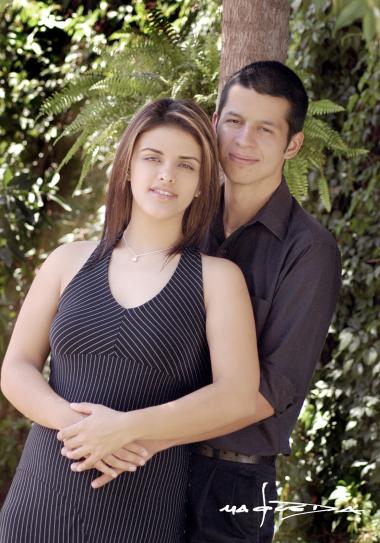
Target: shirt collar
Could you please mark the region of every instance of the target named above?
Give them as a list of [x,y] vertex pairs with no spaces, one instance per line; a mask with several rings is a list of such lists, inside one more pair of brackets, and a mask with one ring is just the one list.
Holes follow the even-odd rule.
[[249,225],[259,221],[262,224],[281,240],[283,240],[286,234],[291,211],[293,203],[293,199],[291,195],[286,182],[284,178],[283,179],[268,201],[260,210],[252,220],[247,223]]
[[[293,199],[291,195],[284,177],[280,184],[268,201],[252,219],[244,227],[252,225],[258,222],[262,224],[281,240],[283,240],[286,234],[291,211],[293,203]],[[221,204],[215,221],[212,227],[212,231],[219,241],[225,240],[223,220],[224,200],[224,187],[222,187],[221,196]]]

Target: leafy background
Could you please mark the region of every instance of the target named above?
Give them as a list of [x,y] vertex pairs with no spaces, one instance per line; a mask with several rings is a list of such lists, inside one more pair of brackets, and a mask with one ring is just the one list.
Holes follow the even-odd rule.
[[[211,113],[216,96],[220,42],[221,6],[217,0],[121,3],[117,1],[55,3],[32,1],[0,2],[0,349],[4,351],[15,316],[36,268],[52,248],[63,241],[99,236],[106,171],[116,134],[136,108],[148,98],[167,93],[178,96],[194,96]],[[308,192],[300,195],[304,206],[335,234],[343,256],[343,286],[339,305],[312,387],[293,438],[293,457],[280,459],[278,480],[282,499],[362,509],[362,515],[328,513],[300,516],[279,522],[277,538],[282,543],[375,543],[380,541],[379,399],[380,381],[380,241],[379,162],[380,148],[380,99],[379,20],[377,0],[321,1],[293,0],[290,25],[291,35],[288,62],[302,76],[312,100],[328,99],[345,109],[323,117],[350,148],[366,148],[368,154],[346,154],[323,147],[323,166],[308,172]],[[1,499],[5,496],[30,424],[0,397],[0,473]],[[93,92],[103,100],[103,110],[94,111],[93,124],[83,123],[88,130],[81,149],[78,145],[70,161],[61,162],[78,139],[77,127]],[[123,53],[130,61],[136,76],[126,83],[126,71],[116,69]],[[77,93],[58,108],[59,98],[45,101],[63,88]],[[169,32],[153,13],[157,7],[178,33]],[[114,131],[101,135],[97,125],[103,118],[106,126],[115,122]],[[328,186],[330,209],[321,196],[321,186]],[[125,107],[118,116],[113,107],[118,96]],[[73,88],[78,75],[87,84],[81,89]],[[161,73],[160,79],[140,75]],[[85,165],[88,175],[79,182]],[[65,130],[65,136],[53,143]]]

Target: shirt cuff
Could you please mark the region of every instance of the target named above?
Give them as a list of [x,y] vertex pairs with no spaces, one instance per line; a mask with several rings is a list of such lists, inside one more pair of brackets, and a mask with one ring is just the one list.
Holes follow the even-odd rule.
[[276,415],[282,414],[297,401],[297,393],[295,385],[286,377],[274,369],[269,367],[261,367],[260,376],[260,384],[259,391],[272,406]]

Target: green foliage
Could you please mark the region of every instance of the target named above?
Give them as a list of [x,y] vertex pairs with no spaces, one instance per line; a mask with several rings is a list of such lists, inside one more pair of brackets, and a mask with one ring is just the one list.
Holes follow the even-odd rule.
[[[304,205],[332,231],[338,241],[342,256],[343,282],[339,305],[313,386],[294,436],[294,456],[281,462],[280,478],[283,482],[282,494],[285,499],[340,506],[350,505],[363,511],[360,515],[346,514],[332,514],[310,515],[284,521],[279,529],[279,542],[286,543],[297,541],[311,543],[378,543],[380,539],[380,475],[379,462],[380,454],[379,403],[380,375],[380,321],[378,308],[380,303],[380,246],[379,235],[380,213],[380,153],[378,128],[380,124],[380,58],[375,44],[368,46],[364,43],[360,29],[355,25],[337,33],[333,40],[332,33],[335,24],[330,1],[319,2],[319,10],[314,2],[294,2],[291,23],[292,40],[288,62],[303,74],[313,97],[324,96],[345,106],[347,114],[334,117],[334,129],[353,147],[365,147],[369,153],[337,157],[327,155],[323,175],[313,175],[310,179],[309,201]],[[318,194],[325,183],[324,176],[328,181],[331,198],[331,214],[322,213]]]
[[65,129],[61,136],[76,136],[75,142],[60,164],[58,170],[73,157],[79,149],[83,149],[83,167],[78,183],[78,187],[94,165],[104,166],[111,161],[115,147],[132,114],[147,101],[167,96],[175,98],[194,98],[211,112],[216,100],[217,79],[219,66],[218,38],[212,33],[205,36],[187,38],[176,31],[160,11],[156,10],[148,19],[150,32],[141,36],[120,35],[117,43],[103,49],[102,54],[96,67],[92,72],[80,75],[43,104],[42,113],[51,115],[67,111],[76,103],[84,101],[76,118]]
[[370,46],[374,39],[380,40],[380,0],[351,0],[343,2],[340,0],[335,0],[333,3],[334,11],[337,16],[334,30],[336,31],[349,26],[357,20],[362,20],[362,26],[363,34],[368,46]]
[[[199,37],[181,35],[158,8],[147,17],[149,31],[142,36],[118,35],[119,41],[114,45],[103,48],[96,70],[79,76],[43,104],[41,113],[53,115],[69,110],[75,103],[82,102],[78,115],[59,137],[76,135],[75,141],[59,166],[58,170],[70,161],[81,148],[83,167],[78,183],[79,188],[84,179],[95,165],[104,166],[111,161],[115,147],[132,114],[147,101],[165,96],[188,98],[193,98],[211,113],[216,102],[219,65],[218,41],[212,32],[205,36]],[[285,175],[292,193],[301,203],[307,197],[309,185],[308,179],[311,171],[318,170],[320,174],[319,191],[323,205],[330,211],[330,196],[326,178],[322,176],[327,150],[339,156],[356,156],[366,152],[362,149],[351,149],[331,126],[317,117],[342,111],[345,109],[326,98],[311,103],[305,126],[305,141],[301,152],[293,159],[285,163]]]
[[307,197],[309,185],[309,176],[311,171],[316,170],[319,172],[318,188],[321,201],[327,211],[331,211],[330,195],[327,180],[323,174],[327,150],[332,151],[336,155],[342,157],[354,157],[362,154],[366,154],[366,150],[359,148],[354,149],[349,147],[343,140],[339,133],[326,122],[318,118],[319,116],[344,111],[344,108],[327,99],[322,99],[310,103],[310,105],[304,127],[304,143],[301,151],[293,159],[286,162],[284,171],[290,190],[297,200],[301,202]]
[[22,448],[26,433],[30,427],[30,423],[24,418],[16,418],[12,417],[7,413],[8,417],[2,416],[0,420],[0,471],[1,475],[0,500],[1,502],[5,496],[9,482],[15,471]]

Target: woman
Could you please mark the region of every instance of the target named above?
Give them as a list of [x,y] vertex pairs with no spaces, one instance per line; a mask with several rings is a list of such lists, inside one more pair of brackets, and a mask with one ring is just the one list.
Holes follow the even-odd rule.
[[[159,453],[137,472],[123,472],[111,483],[95,491],[91,485],[95,469],[109,475],[118,473],[120,453],[124,444],[146,440],[191,441],[191,436],[217,430],[230,422],[238,429],[253,412],[258,388],[258,361],[251,304],[243,277],[237,266],[227,261],[203,256],[196,249],[210,222],[218,201],[218,162],[213,130],[205,113],[192,102],[165,99],[147,105],[132,119],[119,145],[113,165],[107,199],[105,224],[102,242],[76,242],[59,247],[46,260],[35,279],[21,309],[2,368],[2,390],[9,400],[34,422],[0,518],[0,542],[35,543],[69,542],[82,543],[178,543],[182,541],[189,460],[188,446],[176,446]],[[40,373],[51,349],[51,376],[48,384]],[[69,469],[73,458],[78,472]],[[82,402],[78,407],[70,402]]]

